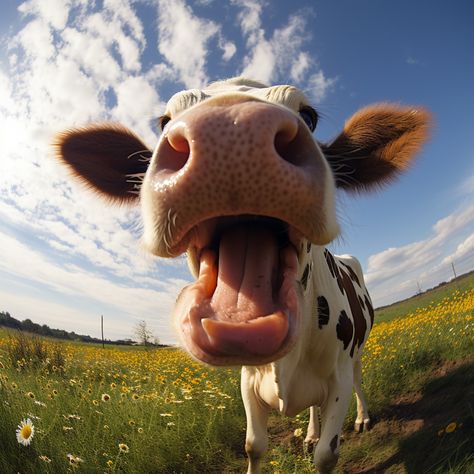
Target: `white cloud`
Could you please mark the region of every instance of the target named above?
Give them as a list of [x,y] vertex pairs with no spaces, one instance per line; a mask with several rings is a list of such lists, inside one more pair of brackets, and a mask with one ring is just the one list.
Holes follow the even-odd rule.
[[[286,25],[281,28],[274,31],[272,38],[272,43],[276,53],[279,58],[281,68],[292,68],[294,64],[298,59],[301,48],[311,39],[307,25],[307,18],[301,13],[290,16]],[[307,55],[307,59],[309,62],[309,58]]]
[[411,56],[410,56],[406,59],[406,63],[410,65],[416,65],[420,64],[420,61],[417,59]]
[[[154,117],[156,117],[156,111],[164,107],[160,103],[159,97],[155,89],[145,77],[141,76],[132,76],[125,79],[115,87],[115,91],[117,99],[117,105],[112,112],[114,117],[120,122],[130,124],[131,128],[149,140],[148,146],[153,147],[156,140],[148,122]],[[149,119],[146,123],[142,123],[144,117]]]
[[87,75],[92,76],[103,87],[117,82],[121,73],[121,69],[119,64],[113,57],[107,44],[102,37],[96,37],[87,35],[82,31],[75,28],[66,28],[62,35],[65,45],[62,50],[62,55],[76,62],[84,71]]
[[235,44],[229,41],[226,41],[226,42],[221,39],[219,43],[219,47],[222,49],[223,53],[223,60],[225,61],[229,61],[235,54],[237,50]]
[[[133,38],[143,45],[146,43],[143,24],[133,7],[131,2],[127,0],[104,0],[104,6],[107,11],[111,13],[114,20],[127,25],[128,30]],[[123,30],[119,36],[130,37]]]
[[233,4],[241,8],[241,10],[237,17],[243,34],[247,39],[247,47],[250,51],[248,55],[244,58],[244,68],[241,75],[259,80],[265,83],[270,83],[274,77],[276,62],[276,58],[274,49],[270,41],[265,38],[266,33],[262,26],[261,18],[263,3],[256,0],[233,0]]
[[[153,145],[156,138],[149,125],[151,119],[162,105],[154,86],[160,82],[160,74],[165,77],[167,69],[159,64],[143,72],[139,57],[146,43],[141,23],[127,1],[106,1],[103,9],[94,13],[81,8],[67,26],[41,6],[48,2],[28,2],[23,9],[27,21],[21,32],[10,43],[11,70],[10,77],[0,70],[0,116],[2,123],[0,131],[0,144],[2,159],[0,163],[0,219],[37,236],[53,249],[60,249],[70,256],[83,258],[98,268],[121,277],[135,275],[142,278],[151,270],[150,259],[144,257],[137,247],[138,234],[130,224],[138,221],[138,212],[97,204],[95,196],[74,183],[67,183],[67,174],[51,157],[50,143],[54,132],[62,128],[102,119],[119,120],[132,127]],[[112,91],[117,99],[116,107],[112,109],[107,104],[106,91]]]
[[242,11],[239,13],[238,18],[243,34],[251,36],[253,35],[261,29],[261,21],[260,17],[262,12],[263,7],[266,6],[266,3],[261,1],[255,0],[232,0],[232,4],[242,7]]
[[[336,82],[336,78],[330,78],[325,75],[312,55],[304,49],[311,39],[308,26],[308,17],[314,14],[309,10],[298,12],[289,17],[287,23],[280,28],[276,28],[271,34],[263,28],[261,16],[264,15],[266,3],[255,0],[233,0],[232,4],[242,9],[237,17],[243,34],[246,38],[248,54],[244,57],[242,75],[270,84],[291,78],[294,84],[304,89],[312,100],[319,102],[323,100]],[[310,47],[314,51],[314,44]]]
[[[50,259],[40,252],[33,249],[14,238],[0,232],[0,246],[3,252],[3,256],[0,262],[0,272],[14,278],[28,280],[30,285],[39,285],[57,293],[92,302],[92,306],[108,307],[110,312],[118,314],[132,326],[134,318],[150,320],[156,326],[161,328],[161,338],[169,342],[174,341],[174,334],[169,318],[175,299],[173,295],[177,290],[177,286],[183,287],[187,282],[182,280],[175,280],[164,285],[155,280],[153,288],[145,288],[137,286],[130,280],[125,284],[120,284],[71,264],[57,263]],[[28,312],[41,317],[45,312],[48,306],[38,304]],[[4,300],[1,305],[6,305]]]
[[450,236],[458,231],[463,228],[474,220],[474,206],[471,206],[461,211],[454,213],[442,219],[435,223],[434,228],[435,234],[440,240],[442,239],[446,241]]
[[472,259],[474,255],[474,233],[470,234],[465,240],[458,245],[454,253],[448,257],[447,257],[442,261],[442,265],[450,264],[453,260],[460,261],[468,258]]
[[140,69],[140,55],[146,44],[142,25],[139,19],[128,4],[127,6],[124,1],[107,1],[104,5],[105,9],[102,12],[84,16],[81,23],[81,29],[89,34],[86,39],[92,36],[104,44],[102,46],[111,51],[117,46],[123,69],[131,71],[136,71]]
[[304,52],[300,52],[296,59],[293,62],[291,70],[291,78],[297,83],[302,81],[311,65],[311,59],[308,53]]
[[18,36],[18,40],[23,48],[25,54],[37,60],[48,60],[54,55],[55,49],[53,43],[53,38],[52,31],[48,24],[41,19],[37,19],[29,22],[20,32]]
[[370,290],[376,306],[389,303],[415,294],[419,284],[424,290],[432,287],[442,281],[447,281],[453,276],[451,262],[458,262],[463,271],[471,269],[462,265],[464,259],[468,257],[472,258],[474,249],[474,205],[470,207],[460,210],[436,222],[433,227],[431,235],[426,239],[411,243],[401,247],[391,248],[369,257],[366,275],[366,281]]
[[259,41],[257,41],[253,47],[252,56],[246,61],[246,65],[242,72],[243,76],[258,80],[269,85],[273,81],[276,62],[276,57],[270,42],[261,37]]
[[0,69],[0,109],[4,110],[9,111],[13,110],[13,106],[14,104],[11,97],[11,93],[12,87],[9,79],[7,75]]
[[337,78],[327,78],[322,70],[320,70],[309,78],[307,89],[308,89],[308,95],[314,99],[317,102],[323,101],[326,97],[330,91],[335,85],[337,81]]
[[21,4],[18,8],[19,11],[24,14],[36,14],[44,20],[54,28],[60,30],[64,28],[68,19],[71,2],[70,0],[30,0]]
[[471,197],[474,195],[474,173],[465,178],[464,180],[459,186],[457,189],[457,193],[458,195]]
[[158,43],[158,49],[177,73],[180,81],[188,88],[194,88],[203,86],[209,81],[205,69],[208,52],[207,45],[211,38],[217,35],[219,31],[218,25],[212,21],[196,17],[191,8],[185,4],[183,0],[159,0],[158,4],[159,8],[158,29],[159,36]]

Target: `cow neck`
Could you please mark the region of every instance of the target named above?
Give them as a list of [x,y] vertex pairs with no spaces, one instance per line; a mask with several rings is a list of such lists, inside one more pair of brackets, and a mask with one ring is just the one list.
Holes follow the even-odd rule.
[[295,346],[286,356],[271,364],[271,370],[266,369],[263,373],[267,376],[272,375],[279,401],[281,412],[289,414],[300,411],[306,407],[300,408],[301,404],[306,405],[305,401],[301,394],[308,393],[308,374],[311,378],[315,374],[311,382],[316,388],[317,398],[324,399],[327,392],[327,387],[321,376],[316,375],[313,366],[310,371],[308,366],[315,360],[325,359],[328,346],[327,342],[322,333],[314,316],[318,303],[317,299],[319,294],[330,290],[330,286],[333,281],[327,261],[324,247],[312,246],[311,251],[302,262],[300,274],[304,274],[307,264],[312,269],[307,276],[307,284],[305,292],[301,284],[300,292],[303,303],[301,306],[302,318],[301,336],[297,341]]

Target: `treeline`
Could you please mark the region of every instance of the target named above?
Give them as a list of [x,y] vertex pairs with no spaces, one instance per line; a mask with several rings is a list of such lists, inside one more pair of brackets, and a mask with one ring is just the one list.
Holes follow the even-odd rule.
[[[0,326],[8,327],[9,328],[45,336],[74,341],[78,341],[92,343],[102,343],[102,339],[94,338],[88,335],[84,335],[76,334],[74,331],[70,332],[64,330],[51,328],[45,324],[41,325],[33,322],[29,319],[21,321],[11,316],[9,312],[0,312]],[[111,341],[107,339],[103,341],[105,344],[126,345],[131,345],[135,343],[131,339]]]

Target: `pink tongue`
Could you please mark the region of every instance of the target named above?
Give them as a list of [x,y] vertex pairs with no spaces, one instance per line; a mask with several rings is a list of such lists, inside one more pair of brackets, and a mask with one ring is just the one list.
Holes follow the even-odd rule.
[[222,236],[219,251],[219,266],[217,286],[211,301],[211,306],[220,319],[242,322],[273,313],[276,308],[274,300],[274,290],[277,286],[279,251],[276,239],[272,232],[261,226],[250,227],[249,225],[234,227],[225,232]]

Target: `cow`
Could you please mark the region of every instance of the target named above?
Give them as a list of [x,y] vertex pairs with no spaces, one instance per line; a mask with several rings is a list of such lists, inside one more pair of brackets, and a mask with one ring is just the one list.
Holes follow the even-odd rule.
[[112,203],[140,204],[143,218],[143,244],[153,255],[170,258],[186,253],[190,270],[196,280],[179,293],[173,316],[181,344],[195,359],[214,366],[241,366],[241,391],[247,419],[245,448],[248,456],[248,473],[260,473],[260,460],[268,446],[267,421],[271,408],[291,417],[310,407],[310,420],[305,441],[313,446],[314,465],[322,473],[331,473],[337,462],[343,424],[354,388],[357,404],[355,427],[358,431],[368,427],[370,420],[361,386],[361,355],[375,317],[359,262],[351,256],[333,256],[325,247],[339,235],[335,199],[338,191],[360,193],[383,187],[406,169],[428,136],[431,115],[422,108],[380,102],[357,111],[345,124],[341,133],[331,143],[321,143],[313,137],[320,116],[300,89],[286,85],[270,86],[240,77],[213,83],[205,88],[182,91],[172,96],[159,122],[162,132],[153,152],[134,132],[116,123],[93,124],[60,132],[55,142],[57,156],[77,178]]

